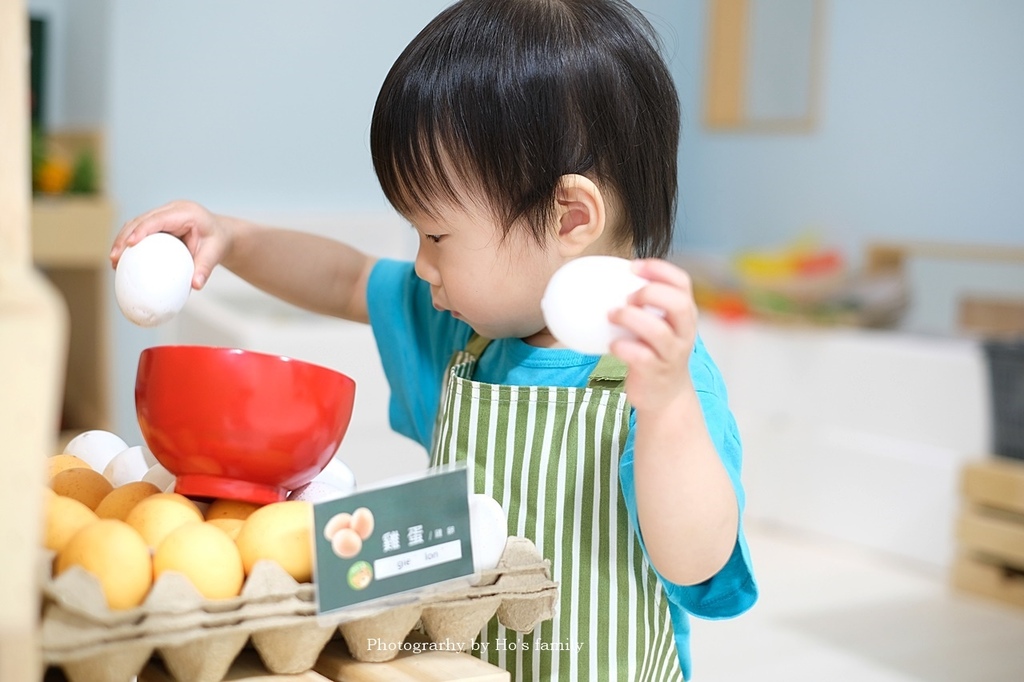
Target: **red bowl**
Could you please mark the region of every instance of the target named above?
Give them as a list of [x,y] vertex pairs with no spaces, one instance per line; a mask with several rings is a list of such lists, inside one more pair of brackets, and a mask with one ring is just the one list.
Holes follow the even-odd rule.
[[135,387],[136,410],[142,435],[157,460],[176,477],[175,491],[188,496],[239,499],[262,504],[283,500],[290,491],[308,482],[328,464],[341,442],[350,422],[356,383],[340,372],[291,358],[236,349],[201,346],[160,346],[145,349],[140,356]]

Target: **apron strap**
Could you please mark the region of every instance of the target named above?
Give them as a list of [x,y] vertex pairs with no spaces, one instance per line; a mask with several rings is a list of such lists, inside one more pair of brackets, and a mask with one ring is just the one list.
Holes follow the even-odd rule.
[[611,390],[621,390],[624,385],[627,372],[627,365],[620,359],[607,353],[601,357],[588,379],[587,387]]
[[481,336],[474,331],[471,335],[463,351],[471,355],[478,360],[482,355],[484,351],[491,341],[491,339]]

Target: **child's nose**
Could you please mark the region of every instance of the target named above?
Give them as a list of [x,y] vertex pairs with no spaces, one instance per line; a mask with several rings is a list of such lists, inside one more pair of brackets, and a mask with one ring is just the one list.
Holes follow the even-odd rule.
[[419,278],[431,285],[438,286],[440,282],[437,269],[425,252],[427,250],[421,247],[417,250],[417,255],[414,262],[414,271]]

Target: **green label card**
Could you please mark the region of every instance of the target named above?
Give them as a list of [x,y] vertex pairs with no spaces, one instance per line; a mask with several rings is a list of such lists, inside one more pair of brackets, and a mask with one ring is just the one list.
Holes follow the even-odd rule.
[[467,471],[464,467],[429,474],[421,478],[314,504],[315,576],[318,611],[322,614],[473,574]]

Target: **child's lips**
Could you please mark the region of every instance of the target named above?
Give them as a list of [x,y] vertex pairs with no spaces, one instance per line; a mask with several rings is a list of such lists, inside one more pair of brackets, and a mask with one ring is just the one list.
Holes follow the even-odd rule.
[[460,318],[458,311],[450,310],[444,306],[443,306],[436,302],[433,302],[433,307],[437,310],[441,312],[449,312],[453,317]]

